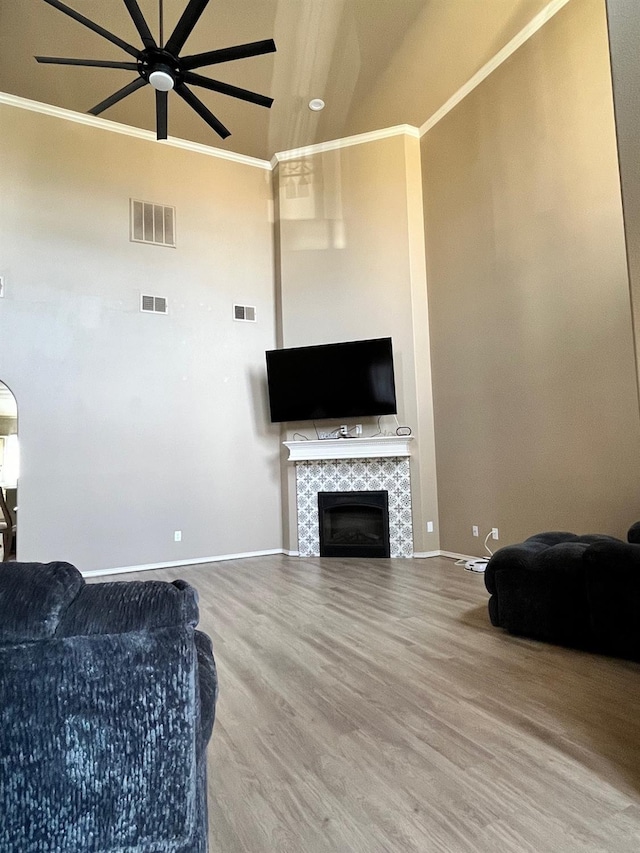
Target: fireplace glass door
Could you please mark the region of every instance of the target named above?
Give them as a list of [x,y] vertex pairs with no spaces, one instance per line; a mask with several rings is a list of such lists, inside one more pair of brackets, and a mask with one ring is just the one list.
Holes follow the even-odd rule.
[[363,491],[361,492],[318,492],[320,555],[328,557],[390,557],[390,550],[388,503],[388,491]]

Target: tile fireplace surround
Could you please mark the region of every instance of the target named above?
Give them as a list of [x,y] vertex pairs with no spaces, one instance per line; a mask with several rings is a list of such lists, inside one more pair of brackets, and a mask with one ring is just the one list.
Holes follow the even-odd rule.
[[413,547],[409,449],[410,437],[381,437],[357,439],[337,439],[283,442],[289,450],[289,461],[296,463],[296,496],[298,531],[298,549],[300,556],[320,556],[318,507],[318,492],[325,491],[337,492],[386,490],[388,494],[390,544],[390,557],[413,557]]

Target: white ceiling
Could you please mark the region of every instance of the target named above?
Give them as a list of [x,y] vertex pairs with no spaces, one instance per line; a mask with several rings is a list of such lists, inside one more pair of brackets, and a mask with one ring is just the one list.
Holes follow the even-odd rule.
[[[268,160],[276,152],[402,123],[421,125],[459,88],[550,2],[546,0],[210,0],[181,54],[185,55],[274,37],[278,52],[198,70],[207,76],[275,98],[272,110],[199,88],[196,93],[232,133],[224,142],[177,96],[169,94],[169,135]],[[0,91],[84,113],[137,76],[135,71],[36,64],[34,55],[132,61],[125,52],[42,0],[0,0]],[[68,0],[66,4],[137,47],[142,43],[122,0]],[[155,129],[153,92],[146,86],[103,113],[104,118],[147,129]],[[165,41],[188,0],[164,0]],[[158,32],[159,0],[139,0],[139,5],[154,35]],[[306,104],[317,96],[328,104],[322,113],[312,113]]]

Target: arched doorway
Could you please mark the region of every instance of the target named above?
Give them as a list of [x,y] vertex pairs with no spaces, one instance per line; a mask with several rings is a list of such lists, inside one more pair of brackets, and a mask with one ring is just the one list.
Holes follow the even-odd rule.
[[0,558],[2,561],[15,558],[17,535],[17,494],[19,471],[19,455],[18,432],[17,401],[9,387],[0,380],[0,529],[2,533],[0,543],[2,550]]

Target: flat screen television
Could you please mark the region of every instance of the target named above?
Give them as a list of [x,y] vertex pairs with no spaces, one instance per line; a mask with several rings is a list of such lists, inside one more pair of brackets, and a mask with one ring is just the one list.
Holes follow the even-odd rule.
[[392,341],[390,337],[266,351],[268,387],[271,421],[276,422],[386,415],[397,413],[393,364]]

